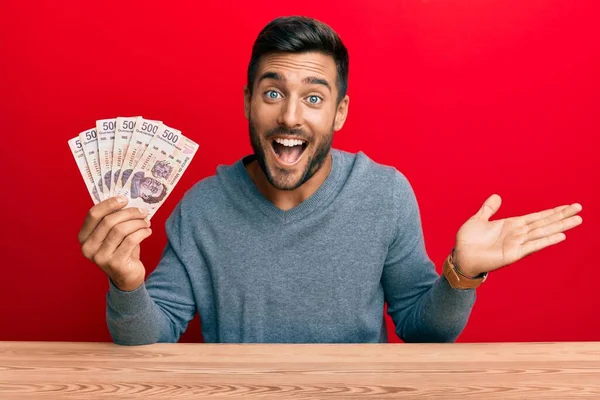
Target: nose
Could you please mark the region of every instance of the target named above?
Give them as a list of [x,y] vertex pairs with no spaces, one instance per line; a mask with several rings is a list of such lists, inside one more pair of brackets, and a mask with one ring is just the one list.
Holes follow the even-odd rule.
[[278,118],[279,125],[284,126],[288,128],[299,128],[302,124],[302,109],[301,105],[299,105],[297,100],[292,97],[289,97],[283,102]]

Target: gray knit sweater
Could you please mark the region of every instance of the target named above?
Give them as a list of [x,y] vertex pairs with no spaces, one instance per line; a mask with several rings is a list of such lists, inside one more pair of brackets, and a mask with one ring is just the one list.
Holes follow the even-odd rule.
[[419,211],[414,192],[406,178],[394,168],[375,163],[362,153],[352,154],[334,149],[332,170],[322,186],[309,198],[291,210],[282,211],[261,195],[246,171],[247,157],[230,166],[219,166],[216,175],[202,180],[187,192],[166,222],[167,244],[159,264],[139,289],[129,292],[121,291],[110,282],[107,298],[107,324],[115,343],[130,345],[177,341],[195,314],[199,313],[205,342],[320,343],[387,342],[384,318],[384,301],[400,338],[408,342],[453,342],[464,328],[475,300],[475,290],[452,289],[444,278],[439,276],[425,250]]

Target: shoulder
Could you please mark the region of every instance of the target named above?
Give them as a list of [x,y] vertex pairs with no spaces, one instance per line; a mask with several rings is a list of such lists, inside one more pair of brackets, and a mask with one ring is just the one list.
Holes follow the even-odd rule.
[[179,202],[178,202],[169,219],[173,220],[178,219],[189,222],[199,222],[203,220],[218,211],[222,211],[228,204],[231,200],[231,196],[230,191],[238,189],[234,182],[236,173],[235,169],[237,164],[232,165],[218,165],[216,174],[204,178],[195,183],[191,188],[187,190]]
[[382,164],[373,160],[363,152],[353,153],[338,151],[338,157],[346,167],[347,174],[343,190],[354,203],[363,204],[366,208],[384,216],[386,220],[396,227],[399,221],[413,219],[419,215],[418,203],[413,188],[406,175],[399,170],[395,166]]
[[397,199],[412,195],[413,193],[412,187],[407,177],[394,166],[383,164],[375,161],[363,152],[352,153],[339,150],[336,150],[338,158],[341,162],[347,172],[347,178],[348,182],[354,185],[358,185],[361,189],[367,189],[378,194],[386,193]]
[[206,177],[194,184],[184,195],[181,201],[186,207],[190,207],[196,204],[214,201],[221,194],[222,190],[218,177],[215,175]]
[[418,228],[418,209],[413,189],[407,177],[395,166],[383,164],[375,161],[362,152],[355,153],[339,152],[337,158],[341,160],[341,164],[346,165],[345,171],[347,175],[341,191],[341,199],[353,209],[367,215],[370,223],[377,225],[383,239],[387,245],[397,238],[400,233],[400,227],[406,232],[415,232],[413,228]]
[[216,207],[221,207],[229,196],[228,193],[232,188],[237,189],[239,186],[234,182],[238,179],[236,170],[238,166],[237,163],[232,165],[220,165],[217,167],[216,174],[202,179],[192,186],[184,195],[181,201],[181,206],[187,210],[197,213],[203,210],[209,212]]

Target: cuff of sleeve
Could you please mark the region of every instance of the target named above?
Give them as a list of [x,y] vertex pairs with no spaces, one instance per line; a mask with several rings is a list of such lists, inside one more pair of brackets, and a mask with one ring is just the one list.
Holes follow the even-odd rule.
[[442,274],[439,278],[442,282],[442,286],[444,287],[444,291],[447,293],[452,293],[456,296],[457,294],[468,297],[473,295],[476,291],[476,289],[474,288],[456,288],[452,287],[450,283],[444,275]]
[[134,315],[147,310],[151,308],[152,301],[144,283],[136,289],[132,291],[121,291],[109,278],[109,288],[107,296],[107,303],[110,308],[122,315]]

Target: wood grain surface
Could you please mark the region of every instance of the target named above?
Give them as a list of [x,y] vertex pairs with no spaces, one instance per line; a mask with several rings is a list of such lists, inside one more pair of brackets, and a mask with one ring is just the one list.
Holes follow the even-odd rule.
[[128,347],[104,343],[33,342],[0,342],[0,399],[172,399],[195,398],[225,399],[236,398],[291,399],[392,399],[396,398],[495,399],[537,399],[600,398],[600,342],[436,344],[336,344],[332,345],[280,344],[161,344]]

